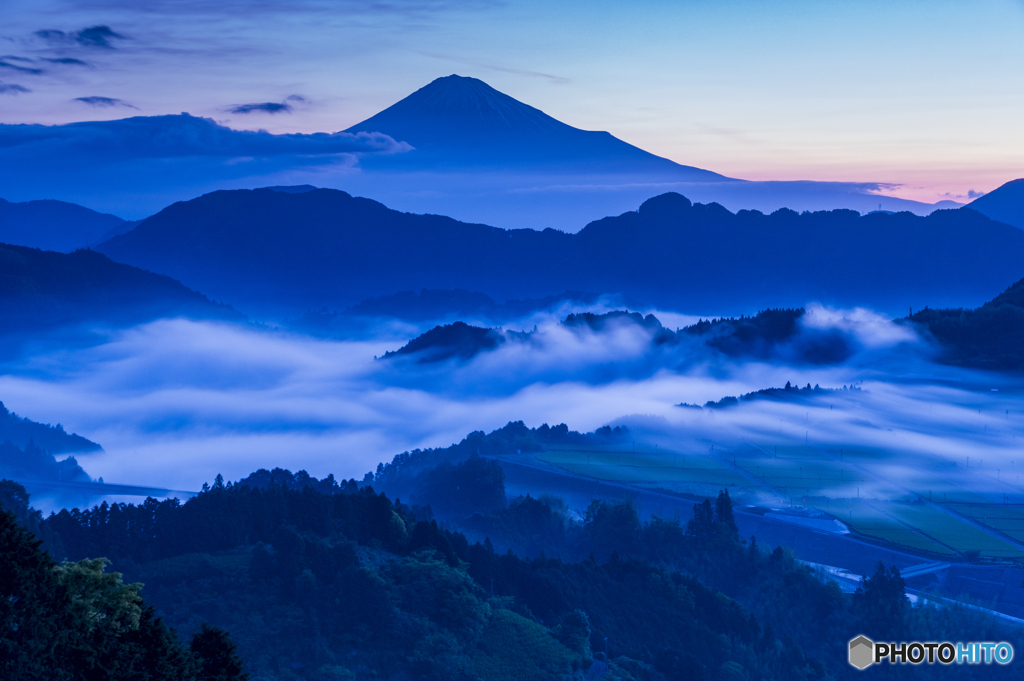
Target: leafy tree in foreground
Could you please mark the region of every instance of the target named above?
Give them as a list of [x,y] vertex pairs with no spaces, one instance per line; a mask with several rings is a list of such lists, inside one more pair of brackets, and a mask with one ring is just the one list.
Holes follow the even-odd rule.
[[[210,655],[210,661],[199,660],[179,642],[173,630],[169,630],[139,595],[142,583],[124,584],[120,573],[104,571],[109,562],[105,557],[57,564],[13,513],[0,508],[0,677],[6,681],[229,681],[246,679],[227,634],[219,630],[202,630],[200,649]],[[30,521],[39,513],[26,507],[28,495],[14,483],[2,480],[0,504],[15,506]]]
[[191,651],[198,661],[200,666],[198,677],[201,681],[245,681],[249,680],[249,675],[243,671],[242,662],[237,654],[235,645],[231,641],[226,632],[216,627],[204,624],[201,630],[193,636],[190,647]]

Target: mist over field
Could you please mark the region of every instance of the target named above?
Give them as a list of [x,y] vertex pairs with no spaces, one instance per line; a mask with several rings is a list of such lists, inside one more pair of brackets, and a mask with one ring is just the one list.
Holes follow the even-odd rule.
[[[96,344],[51,350],[41,346],[3,365],[0,389],[8,408],[39,421],[57,423],[103,445],[104,451],[76,456],[93,479],[194,491],[219,474],[236,480],[259,468],[286,467],[315,475],[359,478],[406,449],[449,446],[473,430],[491,431],[517,419],[531,427],[565,422],[572,430],[590,431],[606,424],[629,426],[639,443],[701,457],[711,448],[809,444],[825,448],[855,447],[892,452],[892,478],[912,482],[915,470],[961,463],[968,456],[984,465],[978,476],[1010,469],[1024,436],[1024,397],[999,376],[934,364],[934,349],[912,329],[865,310],[837,310],[810,305],[796,337],[753,359],[712,353],[698,336],[691,343],[659,348],[647,330],[632,323],[612,325],[600,332],[564,326],[557,315],[538,315],[505,325],[509,329],[538,329],[525,340],[507,343],[467,360],[419,363],[413,355],[376,359],[398,348],[428,324],[381,327],[380,338],[355,340],[320,339],[288,331],[234,323],[166,319],[124,330],[104,332]],[[725,409],[690,409],[676,404],[701,404],[785,384],[830,388],[858,385],[862,390],[827,394],[805,403],[747,402]],[[823,338],[843,343],[845,357],[839,362],[808,362],[800,349]],[[978,482],[1011,494],[1020,490],[1003,475],[998,482],[979,476]],[[668,324],[693,322],[692,317],[656,312]],[[894,496],[891,486],[880,485],[879,494]]]

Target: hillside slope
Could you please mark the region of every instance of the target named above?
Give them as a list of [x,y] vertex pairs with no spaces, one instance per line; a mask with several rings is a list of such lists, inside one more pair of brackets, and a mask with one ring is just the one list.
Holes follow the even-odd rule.
[[1024,178],[1007,182],[995,190],[977,199],[969,204],[969,208],[985,215],[992,219],[1024,229]]
[[1024,371],[1024,278],[1011,286],[1005,291],[976,309],[923,309],[906,318],[911,322],[925,327],[944,350],[939,360],[949,364],[1001,371]]
[[95,251],[81,250],[66,254],[4,244],[0,244],[0,315],[4,320],[3,333],[15,333],[33,329],[74,325],[86,322],[96,322],[115,325],[136,323],[164,316],[179,315],[207,318],[240,318],[237,312],[223,305],[215,304],[203,295],[187,288],[173,279],[115,262]]
[[106,235],[123,225],[125,221],[114,215],[99,213],[72,203],[52,200],[42,200],[14,203],[0,199],[0,242],[62,252],[68,252],[97,243]]
[[11,412],[0,401],[0,442],[8,442],[23,448],[30,442],[52,454],[68,452],[83,452],[101,450],[100,445],[74,433],[68,434],[61,425],[54,426],[35,422]]

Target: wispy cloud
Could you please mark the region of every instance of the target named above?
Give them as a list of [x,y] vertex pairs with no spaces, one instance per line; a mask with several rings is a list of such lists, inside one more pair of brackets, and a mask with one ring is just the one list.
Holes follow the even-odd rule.
[[[408,146],[380,133],[328,133],[275,135],[262,131],[240,131],[219,125],[212,120],[183,114],[175,116],[134,117],[119,120],[82,122],[59,126],[0,125],[0,162],[21,163],[23,170],[35,165],[51,168],[66,162],[91,168],[108,163],[157,158],[201,157],[254,157],[335,155],[365,152],[396,152],[406,150]],[[73,100],[97,107],[132,106],[121,100],[109,97],[91,96]]]
[[60,30],[48,29],[36,31],[34,35],[51,45],[60,46],[76,45],[90,48],[115,49],[114,41],[127,40],[127,36],[122,35],[114,31],[105,25],[99,25],[72,32],[65,32]]
[[15,95],[32,92],[29,89],[17,84],[12,84],[0,82],[0,94]]
[[384,17],[408,16],[421,17],[456,11],[483,10],[501,6],[502,0],[404,0],[391,0],[384,2],[367,2],[360,0],[224,0],[217,2],[209,2],[205,0],[150,0],[146,2],[137,2],[133,0],[96,0],[91,4],[108,10],[147,14],[171,15],[176,17],[186,15],[220,16],[233,18],[258,16],[263,17],[285,14],[292,15],[297,14],[357,16],[378,15]]
[[267,114],[291,113],[295,106],[291,103],[305,103],[307,99],[299,95],[291,95],[283,102],[270,102],[241,104],[228,109],[228,113],[239,114],[266,113]]
[[73,65],[78,66],[91,67],[90,64],[82,60],[74,58],[44,58],[41,60],[51,63],[65,65]]
[[[216,189],[307,183],[323,186],[323,176],[346,177],[359,173],[359,159],[367,155],[403,153],[412,147],[381,133],[272,134],[265,131],[234,130],[210,119],[186,115],[134,116],[114,120],[84,121],[62,125],[0,125],[0,185],[9,196],[51,197],[96,206],[96,202],[114,198],[114,203],[101,204],[105,210],[140,219],[178,200],[187,200]],[[131,111],[109,97],[98,99],[84,97],[68,105],[97,107],[94,111],[112,115]]]
[[137,107],[120,99],[100,96],[77,97],[73,101],[81,102],[90,106],[98,108],[124,107],[138,110]]
[[8,57],[0,58],[0,69],[6,69],[22,73],[35,75],[43,73],[44,71],[38,68],[11,63],[11,61],[15,60],[30,64],[31,60]]
[[505,73],[532,78],[544,79],[556,84],[569,84],[570,79],[560,76],[542,72],[505,66],[479,60],[467,59],[439,53],[421,51],[417,54],[432,58],[495,72]]
[[254,103],[239,105],[233,108],[229,109],[230,113],[239,114],[264,113],[273,114],[291,112],[292,107],[286,103],[279,103],[267,102],[265,103]]
[[971,189],[965,193],[949,192],[940,193],[939,196],[943,198],[955,201],[972,200],[984,196],[987,192],[981,192]]

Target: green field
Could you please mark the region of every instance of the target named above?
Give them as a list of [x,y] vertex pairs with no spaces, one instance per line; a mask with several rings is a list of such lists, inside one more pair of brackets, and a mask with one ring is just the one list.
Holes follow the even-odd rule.
[[962,504],[944,504],[949,508],[959,514],[971,518],[977,522],[993,528],[1019,541],[1024,541],[1024,505],[1017,504],[964,503]]
[[886,512],[891,504],[878,505],[862,500],[840,499],[814,505],[820,510],[836,517],[856,531],[866,536],[873,537],[912,548],[946,556],[954,556],[954,551],[917,531]]
[[[972,481],[967,471],[950,463],[948,468],[915,468],[912,462],[896,459],[901,467],[897,475],[892,475],[893,453],[878,449],[762,444],[745,446],[733,452],[715,450],[715,456],[684,454],[669,450],[645,447],[642,451],[567,447],[535,454],[537,459],[573,474],[598,480],[691,493],[711,494],[716,488],[744,488],[768,504],[803,503],[838,518],[857,533],[942,557],[952,557],[972,550],[992,559],[1024,559],[1024,552],[1004,538],[991,534],[957,516],[963,516],[1024,543],[1024,504],[1000,505],[968,488]],[[935,506],[917,499],[930,499]]]
[[929,536],[961,553],[967,551],[979,551],[982,555],[1007,558],[1024,557],[1024,552],[1014,546],[971,525],[964,521],[927,504],[903,504],[893,503],[885,505],[885,510],[901,521],[920,530]]
[[865,471],[851,461],[859,457],[846,457],[841,461],[834,457],[839,453],[838,448],[825,454],[813,448],[798,446],[759,445],[747,450],[735,458],[735,465],[763,482],[764,486],[793,498],[804,496],[815,497],[846,498],[857,497],[861,488],[871,487],[875,495],[896,498],[901,494],[898,488],[882,484],[868,477]]

